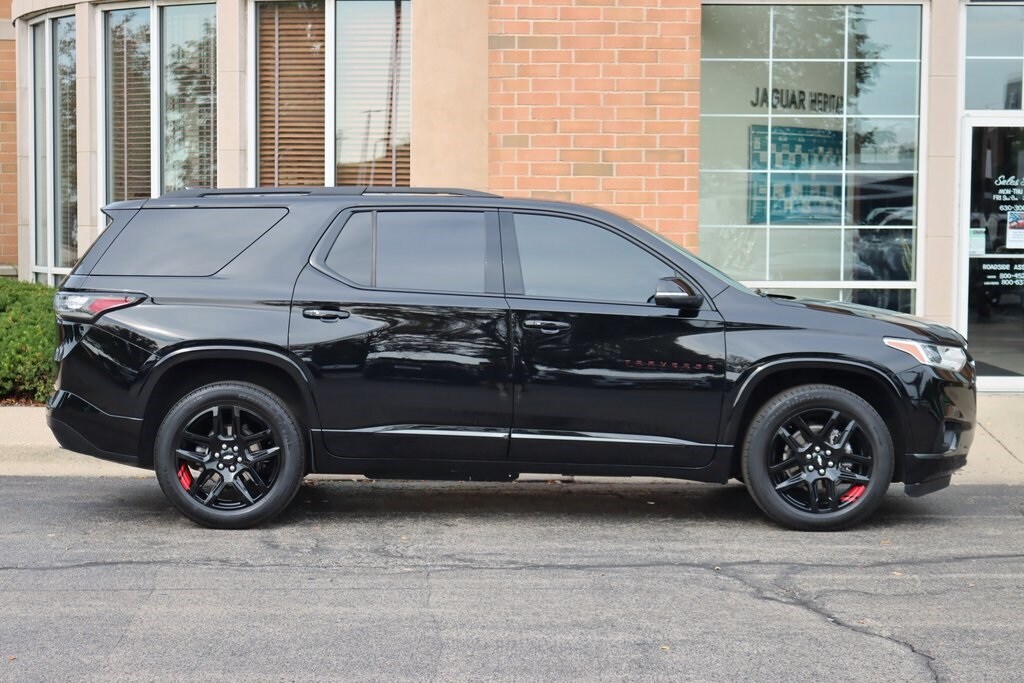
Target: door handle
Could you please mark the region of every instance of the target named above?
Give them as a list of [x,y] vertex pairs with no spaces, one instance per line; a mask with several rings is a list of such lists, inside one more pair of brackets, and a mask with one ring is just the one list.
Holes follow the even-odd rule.
[[561,321],[541,320],[525,320],[523,323],[524,328],[540,330],[543,334],[555,334],[570,328],[570,323]]
[[303,310],[303,317],[311,319],[318,319],[327,322],[331,322],[347,318],[351,315],[348,311],[340,310],[333,310],[309,308]]

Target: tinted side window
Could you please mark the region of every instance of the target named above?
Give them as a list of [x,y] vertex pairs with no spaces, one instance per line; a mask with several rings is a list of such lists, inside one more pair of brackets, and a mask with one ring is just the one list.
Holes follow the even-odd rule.
[[373,248],[372,243],[373,213],[354,213],[347,221],[325,260],[326,264],[337,273],[355,283],[368,286],[372,284],[372,262]]
[[655,292],[658,279],[675,275],[672,268],[617,234],[586,222],[566,218],[528,214],[516,214],[514,221],[526,296],[639,303],[645,303]]
[[480,212],[432,211],[381,211],[376,213],[356,213],[348,220],[325,260],[332,270],[358,284],[388,289],[406,289],[476,293],[484,293],[487,243],[487,227],[485,214]]
[[208,276],[217,272],[254,242],[287,214],[284,208],[188,208],[184,209],[142,209],[123,229],[92,270],[93,275],[192,276]]

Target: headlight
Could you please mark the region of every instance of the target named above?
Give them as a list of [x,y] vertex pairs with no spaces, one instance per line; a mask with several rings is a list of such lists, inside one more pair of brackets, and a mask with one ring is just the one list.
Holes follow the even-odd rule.
[[954,371],[960,371],[966,363],[967,357],[965,350],[958,346],[946,346],[904,339],[890,338],[884,338],[884,343],[890,347],[907,353],[923,364],[935,367],[939,367]]

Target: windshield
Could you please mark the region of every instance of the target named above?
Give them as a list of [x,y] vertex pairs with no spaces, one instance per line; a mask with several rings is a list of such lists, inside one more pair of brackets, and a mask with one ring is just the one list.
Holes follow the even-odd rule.
[[638,226],[648,231],[662,243],[677,253],[682,255],[688,259],[696,262],[702,267],[724,281],[731,286],[743,292],[751,294],[756,294],[752,290],[725,273],[716,267],[708,263],[683,247],[642,225]]

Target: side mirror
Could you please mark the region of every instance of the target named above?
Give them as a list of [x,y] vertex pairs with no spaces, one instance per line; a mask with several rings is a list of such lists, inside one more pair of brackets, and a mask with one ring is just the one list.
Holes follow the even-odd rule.
[[695,311],[701,307],[704,301],[704,297],[696,293],[683,281],[675,276],[659,279],[653,301],[658,306],[676,308],[687,311]]

